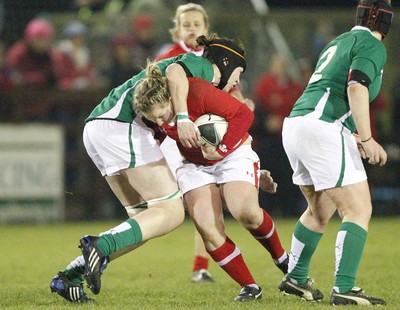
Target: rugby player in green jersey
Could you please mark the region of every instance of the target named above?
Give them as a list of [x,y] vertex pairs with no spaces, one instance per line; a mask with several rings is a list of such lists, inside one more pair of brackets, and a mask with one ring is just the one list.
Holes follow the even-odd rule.
[[285,119],[283,127],[283,144],[293,170],[293,182],[299,186],[309,206],[295,225],[291,248],[288,273],[280,283],[279,288],[283,293],[296,295],[308,301],[320,301],[323,297],[322,292],[314,287],[313,281],[308,277],[310,261],[331,217],[338,211],[342,221],[337,235],[336,246],[335,282],[330,295],[330,303],[334,305],[376,305],[385,304],[384,300],[366,295],[363,289],[355,286],[356,276],[364,250],[372,208],[370,192],[362,159],[367,159],[370,164],[385,165],[387,158],[387,154],[379,143],[372,138],[369,113],[369,104],[378,94],[381,86],[383,69],[386,59],[386,50],[382,42],[389,30],[393,16],[393,10],[389,0],[361,0],[357,7],[356,24],[354,28],[331,41],[320,54],[315,70],[304,93],[296,102],[289,116]]
[[[60,271],[51,281],[50,289],[69,301],[81,303],[91,300],[83,290],[83,275],[92,293],[99,294],[101,287],[101,275],[109,261],[131,251],[150,239],[167,234],[181,225],[184,219],[184,210],[180,190],[154,136],[154,131],[148,126],[142,116],[136,114],[132,106],[135,90],[146,74],[145,70],[114,89],[94,109],[86,120],[83,136],[84,145],[90,157],[126,210],[129,217],[125,222],[97,236],[83,236],[80,241],[82,255],[73,260],[64,271]],[[190,53],[158,62],[157,65],[169,81],[171,96],[174,101],[179,138],[183,124],[185,137],[181,142],[188,147],[195,147],[199,142],[199,135],[187,112],[186,100],[188,92],[188,76],[199,77],[213,84],[221,90],[227,91],[238,83],[239,75],[247,68],[243,49],[231,40],[218,38],[214,35],[208,38],[202,37],[201,43],[206,47],[202,57]],[[239,74],[232,74],[239,69]]]

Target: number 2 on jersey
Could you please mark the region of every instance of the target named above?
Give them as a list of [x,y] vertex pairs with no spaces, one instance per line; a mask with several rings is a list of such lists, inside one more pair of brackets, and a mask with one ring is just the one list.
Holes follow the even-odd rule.
[[309,81],[309,84],[319,81],[322,77],[322,73],[321,73],[323,70],[329,63],[333,57],[337,49],[337,48],[336,44],[335,46],[332,46],[329,48],[321,55],[320,60],[325,59],[316,69],[314,73],[312,75]]

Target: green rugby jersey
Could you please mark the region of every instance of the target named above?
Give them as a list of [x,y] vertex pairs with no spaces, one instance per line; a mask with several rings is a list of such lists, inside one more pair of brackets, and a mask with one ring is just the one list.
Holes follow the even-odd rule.
[[[136,116],[136,114],[132,107],[133,99],[133,93],[142,78],[146,77],[146,69],[137,74],[123,84],[111,90],[111,91],[93,110],[86,120],[86,122],[96,119],[105,119],[114,120],[131,123]],[[191,53],[187,53],[171,58],[159,61],[157,64],[161,70],[162,74],[165,75],[166,68],[172,63],[181,62],[185,65],[192,75],[192,76],[201,78],[211,82],[214,74],[212,65],[210,61],[203,57],[197,56]]]
[[331,122],[339,121],[352,132],[356,131],[356,127],[349,106],[347,92],[347,83],[350,70],[359,70],[368,76],[371,81],[369,88],[369,95],[370,101],[376,98],[380,90],[382,82],[383,67],[386,61],[386,49],[382,42],[375,38],[369,29],[359,26],[355,26],[352,30],[341,35],[336,38],[329,43],[320,54],[316,67],[307,87],[302,95],[296,102],[291,112],[289,117],[304,116],[320,119],[327,122]]

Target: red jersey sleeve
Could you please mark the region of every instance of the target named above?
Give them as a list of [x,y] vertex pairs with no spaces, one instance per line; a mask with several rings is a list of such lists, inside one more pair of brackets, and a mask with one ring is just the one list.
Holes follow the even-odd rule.
[[228,129],[217,151],[220,155],[225,156],[227,155],[248,138],[248,131],[254,118],[253,112],[244,104],[227,93],[218,89],[207,81],[197,78],[189,78],[188,112],[192,120],[193,121],[203,114],[210,113],[224,117],[228,123]]

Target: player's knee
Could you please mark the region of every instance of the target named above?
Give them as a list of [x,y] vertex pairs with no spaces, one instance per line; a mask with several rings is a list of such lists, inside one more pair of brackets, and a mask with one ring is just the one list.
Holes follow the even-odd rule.
[[149,207],[158,207],[167,221],[170,223],[175,223],[179,226],[183,222],[185,217],[185,213],[183,204],[182,199],[182,194],[180,190],[177,190],[170,194],[163,197],[151,200],[147,202]]
[[183,222],[185,218],[185,213],[182,201],[181,199],[176,199],[174,203],[174,201],[170,201],[170,207],[169,205],[170,213],[170,217],[177,225],[181,225]]
[[234,215],[235,218],[244,228],[249,229],[255,229],[261,225],[263,221],[263,217],[262,210],[257,206],[258,207],[250,208],[252,207],[246,208],[242,208],[236,212],[235,217]]

